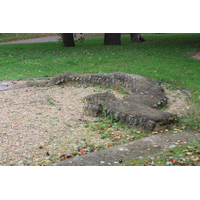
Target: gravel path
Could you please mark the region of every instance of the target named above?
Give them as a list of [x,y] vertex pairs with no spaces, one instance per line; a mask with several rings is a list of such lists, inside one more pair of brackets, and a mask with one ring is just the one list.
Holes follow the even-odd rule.
[[25,43],[36,43],[45,42],[54,41],[58,41],[60,37],[58,36],[51,36],[47,37],[44,37],[31,39],[21,40],[8,42],[4,42],[0,43],[1,44],[10,44]]
[[[100,134],[96,131],[91,131],[83,126],[88,121],[95,120],[91,117],[85,116],[83,108],[84,104],[82,100],[85,96],[101,92],[106,92],[106,90],[101,91],[91,87],[85,88],[69,87],[65,86],[59,87],[33,88],[35,87],[13,89],[9,82],[0,83],[0,151],[0,165],[8,166],[11,165],[26,165],[26,163],[30,165],[39,165],[44,162],[46,165],[51,163],[53,159],[59,159],[61,154],[69,154],[74,151],[76,146],[81,146],[92,143],[96,146],[103,145],[107,145],[113,141],[102,139]],[[12,81],[13,86],[14,85],[22,84],[23,81]],[[116,97],[121,98],[124,96],[113,91]],[[119,132],[115,131],[115,134],[123,134]],[[1,87],[1,85],[9,85],[4,87]],[[52,159],[47,154],[54,157]]]

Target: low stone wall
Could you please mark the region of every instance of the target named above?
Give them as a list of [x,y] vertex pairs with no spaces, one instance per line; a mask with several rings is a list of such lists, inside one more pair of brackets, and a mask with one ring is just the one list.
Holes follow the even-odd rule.
[[171,113],[164,112],[159,110],[155,109],[161,107],[167,103],[167,98],[164,94],[163,88],[155,81],[146,77],[137,75],[136,75],[117,72],[115,73],[82,74],[76,73],[69,74],[65,73],[59,74],[53,77],[48,81],[29,82],[28,81],[26,85],[30,87],[33,86],[39,87],[50,86],[61,84],[65,84],[73,86],[77,86],[81,85],[86,87],[91,86],[99,86],[103,88],[121,89],[129,93],[131,95],[124,99],[116,99],[113,94],[104,93],[100,94],[91,95],[85,98],[85,114],[96,117],[102,117],[106,115],[108,117],[113,118],[117,121],[121,121],[126,124],[139,130],[152,131],[156,131],[165,128],[174,118]]

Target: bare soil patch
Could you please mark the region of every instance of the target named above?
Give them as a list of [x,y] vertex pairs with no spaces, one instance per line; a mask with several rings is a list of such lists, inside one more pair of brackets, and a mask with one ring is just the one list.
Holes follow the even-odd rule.
[[[0,165],[48,165],[52,163],[51,157],[55,158],[55,161],[59,161],[60,156],[63,154],[69,154],[75,150],[79,146],[83,146],[86,144],[92,144],[96,146],[104,145],[108,148],[111,141],[110,137],[103,139],[96,129],[86,128],[84,124],[88,121],[92,121],[95,119],[84,115],[83,110],[84,103],[83,100],[85,96],[95,93],[106,92],[104,89],[89,87],[87,88],[79,87],[55,86],[54,87],[36,88],[24,88],[0,91]],[[189,105],[186,95],[180,91],[171,91],[166,89],[166,93],[169,100],[169,107],[165,109],[165,111],[175,113],[182,115],[187,109]],[[117,135],[125,136],[128,134],[128,130],[120,129],[116,131],[113,127],[110,127],[110,131]],[[124,95],[111,90],[117,98],[123,98]],[[22,81],[18,83],[24,83]]]

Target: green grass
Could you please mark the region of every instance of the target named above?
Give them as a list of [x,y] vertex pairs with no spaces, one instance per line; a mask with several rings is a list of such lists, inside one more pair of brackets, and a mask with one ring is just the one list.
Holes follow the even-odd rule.
[[42,37],[51,36],[58,35],[58,33],[0,33],[0,43],[2,42],[6,42],[18,40],[28,39]]
[[177,147],[172,148],[168,150],[163,151],[153,154],[144,156],[147,158],[142,157],[134,160],[127,161],[121,165],[128,166],[200,166],[200,145],[199,141],[193,141],[185,144],[180,143],[182,142],[177,142]]
[[[112,145],[118,145],[124,143],[129,142],[135,139],[140,139],[148,136],[148,134],[143,132],[139,131],[129,128],[121,122],[115,123],[117,122],[113,119],[108,119],[105,115],[105,118],[97,118],[93,121],[95,122],[88,121],[85,125],[85,127],[89,128],[89,130],[93,132],[97,132],[101,135],[101,139],[111,138],[113,140]],[[118,140],[114,133],[116,131],[120,131],[118,135],[120,135],[118,138]]]
[[103,38],[88,38],[82,43],[77,42],[75,47],[67,48],[62,47],[58,42],[39,43],[29,44],[9,44],[0,46],[1,65],[0,78],[3,80],[7,79],[26,78],[46,76],[52,76],[64,71],[68,72],[83,72],[87,73],[112,72],[122,72],[142,75],[162,81],[163,81],[191,89],[195,90],[199,95],[200,91],[199,84],[200,61],[189,57],[197,50],[197,46],[200,45],[200,34],[146,34],[145,37],[148,42],[132,44],[129,36],[122,36],[122,45],[116,46],[109,46],[103,45]]

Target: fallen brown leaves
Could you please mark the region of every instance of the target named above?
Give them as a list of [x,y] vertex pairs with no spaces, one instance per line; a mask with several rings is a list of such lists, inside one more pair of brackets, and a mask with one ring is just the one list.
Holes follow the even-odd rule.
[[78,152],[79,155],[83,155],[86,154],[86,150],[82,149],[81,148],[80,152]]
[[196,162],[200,160],[197,156],[192,156],[191,159],[196,163],[194,164],[198,163]]
[[121,135],[117,135],[112,139],[115,140],[120,140],[121,139]]
[[66,159],[74,157],[70,154],[63,154],[59,157],[62,159]]

